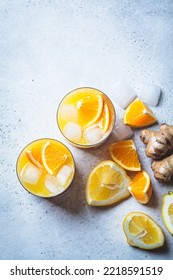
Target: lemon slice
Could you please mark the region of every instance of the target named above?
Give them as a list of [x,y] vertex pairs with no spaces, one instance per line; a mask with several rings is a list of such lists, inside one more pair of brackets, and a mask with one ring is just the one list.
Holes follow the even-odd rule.
[[107,160],[100,163],[94,167],[89,176],[88,179],[86,187],[86,199],[88,204],[94,206],[106,206],[112,204],[130,196],[128,189],[129,183],[130,185],[131,180],[127,175],[124,169],[122,168],[117,164],[112,161],[108,160]]
[[67,159],[68,156],[61,151],[54,145],[48,141],[47,141],[42,148],[42,154],[41,152],[42,157],[42,161],[43,165],[48,173],[51,175],[55,175],[58,171],[63,165]]
[[169,193],[163,196],[162,203],[162,214],[163,220],[165,224],[165,225],[169,232],[173,235],[173,192],[169,192]]
[[130,212],[125,218],[123,222],[123,229],[127,239],[127,242],[132,246],[134,246],[143,249],[153,249],[161,247],[164,243],[164,235],[160,227],[156,224],[154,220],[146,214],[145,213],[137,212]]
[[26,153],[30,161],[36,166],[40,168],[43,168],[43,165],[37,160],[35,158],[31,150],[27,150]]

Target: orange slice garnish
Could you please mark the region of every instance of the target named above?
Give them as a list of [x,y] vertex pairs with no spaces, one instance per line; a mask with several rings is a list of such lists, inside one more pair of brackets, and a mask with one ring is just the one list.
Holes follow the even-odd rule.
[[43,165],[49,174],[54,175],[52,174],[56,175],[56,174],[59,170],[64,164],[67,159],[68,156],[58,149],[57,148],[57,147],[48,141],[49,142],[46,142],[42,148],[42,154],[41,152],[42,157],[42,161]]
[[101,128],[104,132],[108,132],[107,131],[109,127],[110,119],[110,112],[107,104],[105,103],[107,102],[104,102],[103,111],[98,121],[98,123]]
[[98,94],[86,93],[86,96],[81,99],[80,99],[77,101],[78,117],[80,123],[83,127],[87,127],[92,125],[92,124],[96,123],[100,116],[101,116],[103,108],[103,101],[102,96]]

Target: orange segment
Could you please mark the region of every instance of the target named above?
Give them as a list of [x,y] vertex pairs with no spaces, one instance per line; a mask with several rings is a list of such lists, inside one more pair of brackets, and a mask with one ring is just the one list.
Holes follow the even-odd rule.
[[103,111],[98,121],[98,123],[103,131],[106,132],[108,130],[110,121],[110,112],[107,104],[105,103],[107,102],[104,102]]
[[125,169],[127,170],[134,171],[139,171],[141,170],[141,166],[139,161],[137,151],[134,143],[133,140],[126,140],[118,142],[117,142],[110,145],[109,148],[110,155],[113,160]]
[[138,98],[137,98],[126,108],[123,119],[124,123],[125,124],[134,127],[143,127],[148,126],[157,122],[157,120],[150,109]]
[[86,96],[81,99],[80,99],[77,101],[78,117],[80,121],[81,125],[85,126],[86,127],[90,126],[96,122],[99,118],[102,113],[103,107],[103,100],[101,95],[91,94],[93,93],[87,93]]
[[55,176],[58,171],[63,165],[67,159],[68,156],[58,149],[57,148],[57,147],[48,141],[48,142],[45,143],[42,149],[42,161],[43,165],[49,174],[53,175],[54,174]]
[[134,178],[130,184],[130,185],[128,188],[131,194],[135,197],[137,201],[143,204],[145,204],[150,200],[152,193],[152,188],[150,178],[147,172],[145,171],[140,171],[142,172],[138,172],[138,173]]

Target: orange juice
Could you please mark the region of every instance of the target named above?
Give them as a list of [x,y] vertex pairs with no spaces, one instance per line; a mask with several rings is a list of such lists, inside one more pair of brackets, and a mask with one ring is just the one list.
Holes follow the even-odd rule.
[[63,192],[68,188],[71,183],[74,176],[75,166],[73,157],[71,153],[67,147],[59,141],[51,139],[40,139],[31,143],[24,148],[20,154],[17,163],[17,173],[19,180],[23,187],[31,193],[41,197],[52,197],[58,195]]
[[64,97],[59,106],[57,113],[57,121],[59,128],[61,132],[69,142],[78,147],[84,148],[93,147],[99,145],[104,141],[105,141],[110,134],[113,128],[115,121],[115,112],[114,107],[110,99],[102,92],[96,89],[92,88],[79,88],[71,92]]

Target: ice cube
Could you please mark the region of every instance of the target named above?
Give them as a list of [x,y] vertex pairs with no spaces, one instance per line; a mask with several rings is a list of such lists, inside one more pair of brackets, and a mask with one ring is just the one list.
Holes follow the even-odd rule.
[[63,131],[64,135],[70,140],[73,142],[78,143],[79,143],[82,137],[82,127],[80,125],[75,122],[71,121],[72,122],[68,122],[65,127]]
[[63,106],[62,104],[59,110],[59,117],[67,122],[71,121],[74,120],[72,121],[77,121],[78,117],[78,112],[77,108],[73,105],[69,104],[64,104]]
[[33,185],[37,183],[41,175],[42,171],[41,169],[32,164],[28,163],[23,167],[23,168],[20,175],[22,180],[23,181],[30,184],[34,184]]
[[61,186],[64,186],[68,180],[71,175],[72,175],[73,171],[73,170],[72,166],[68,165],[63,165],[62,167],[57,174],[56,177]]
[[53,176],[49,174],[47,174],[44,181],[44,184],[47,189],[48,190],[52,193],[55,194],[59,194],[59,193],[63,192],[64,189],[60,186],[55,176]]
[[145,103],[152,106],[156,106],[158,105],[161,93],[161,90],[159,86],[152,84],[146,84],[148,83],[144,84],[141,88],[140,95],[139,93],[139,98]]
[[85,128],[84,135],[86,139],[89,144],[94,144],[98,142],[104,137],[104,133],[100,127],[96,125],[93,125],[91,126],[86,129]]
[[124,124],[122,120],[119,120],[115,125],[113,129],[113,134],[117,142],[118,141],[119,141],[131,138],[133,135],[134,134],[132,129],[128,126]]
[[135,98],[136,96],[136,94],[132,87],[129,85],[125,83],[121,82],[122,83],[118,83],[115,88],[114,95],[113,94],[112,98],[116,104],[117,103],[121,108],[125,109]]

